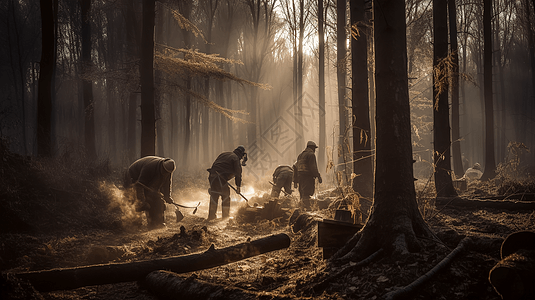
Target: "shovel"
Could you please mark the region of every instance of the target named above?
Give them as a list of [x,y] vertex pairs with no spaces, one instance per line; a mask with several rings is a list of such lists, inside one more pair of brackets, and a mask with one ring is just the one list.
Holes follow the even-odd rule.
[[200,201],[196,206],[186,206],[179,204],[172,202],[174,203],[170,203],[178,207],[187,208],[194,208],[193,212],[191,213],[194,214],[196,213],[198,208],[201,203]]
[[226,182],[229,187],[230,187],[239,195],[244,199],[246,200],[248,206],[250,207],[248,199],[243,195],[237,191],[237,189],[230,184],[231,183]]
[[198,206],[199,206],[201,202],[198,203],[197,206],[192,207],[188,206],[181,205],[173,202],[171,204],[175,205],[177,208],[175,212],[176,216],[176,222],[180,222],[184,217],[184,216],[181,212],[178,207],[187,208],[194,208],[192,214],[194,214],[197,212]]
[[[227,181],[224,182],[230,187],[239,195],[244,199],[246,200],[248,206],[250,207],[248,199],[243,195],[237,191],[238,190]],[[220,177],[222,176],[216,171],[217,175]]]
[[[290,196],[291,196],[291,195],[287,193],[287,192],[282,189],[281,190],[285,195]],[[269,183],[275,187],[276,186],[273,182],[269,181]]]

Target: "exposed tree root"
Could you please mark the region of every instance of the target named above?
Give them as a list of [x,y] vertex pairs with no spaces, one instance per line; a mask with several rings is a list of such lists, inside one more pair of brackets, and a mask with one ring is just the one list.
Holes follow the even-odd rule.
[[383,253],[383,249],[379,249],[379,250],[363,260],[356,263],[356,264],[348,266],[344,268],[338,272],[330,276],[318,283],[312,286],[311,290],[315,293],[319,293],[326,289],[333,280],[337,279],[353,270],[353,269],[364,266],[370,263],[378,257]]
[[410,293],[414,291],[425,283],[433,276],[448,265],[458,254],[462,252],[467,245],[472,241],[467,237],[462,240],[454,250],[432,269],[420,277],[410,284],[404,287],[388,293],[384,295],[383,299],[388,300],[392,300],[397,299]]

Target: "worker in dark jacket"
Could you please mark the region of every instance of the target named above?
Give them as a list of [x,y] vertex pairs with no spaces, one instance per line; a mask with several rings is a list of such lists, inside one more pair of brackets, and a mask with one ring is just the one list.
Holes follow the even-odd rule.
[[273,186],[272,188],[271,197],[279,197],[282,188],[284,188],[285,192],[290,195],[293,193],[291,188],[293,177],[293,170],[291,166],[287,165],[279,165],[275,170],[273,174]]
[[[228,181],[235,177],[236,192],[239,194],[242,181],[242,165],[244,166],[247,159],[247,155],[243,146],[239,146],[231,152],[224,152],[219,155],[214,162],[211,168],[207,169],[210,173],[208,178],[210,185],[209,193],[210,195],[209,212],[207,220],[211,220],[215,219],[218,206],[218,202],[220,195],[222,200],[222,218],[228,218],[230,213],[230,189],[228,183]],[[244,159],[242,163],[239,162],[243,157]]]
[[147,219],[148,227],[150,229],[165,227],[164,218],[165,205],[164,201],[170,204],[173,203],[171,192],[172,175],[175,168],[175,163],[173,159],[154,156],[147,156],[137,160],[130,165],[125,175],[125,188],[134,187],[136,199],[134,204],[137,212],[145,211]]
[[311,197],[315,191],[315,178],[318,178],[319,183],[322,183],[322,179],[318,169],[315,153],[315,149],[319,147],[312,141],[308,141],[307,146],[303,152],[299,155],[295,164],[294,181],[294,186],[298,187],[301,203],[306,210],[311,210]]

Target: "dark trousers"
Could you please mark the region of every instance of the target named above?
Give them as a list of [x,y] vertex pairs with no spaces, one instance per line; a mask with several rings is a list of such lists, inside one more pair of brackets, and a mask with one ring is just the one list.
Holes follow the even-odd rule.
[[164,225],[164,212],[166,207],[164,200],[160,196],[153,193],[146,193],[145,197],[147,202],[151,207],[145,211],[147,219],[148,227],[151,228],[155,228],[160,227]]
[[210,193],[209,213],[208,218],[215,218],[218,207],[219,196],[222,200],[222,218],[228,218],[230,213],[230,189],[226,182],[226,180],[217,175],[212,175],[212,173],[209,177],[210,186],[209,195]]
[[307,209],[311,209],[311,196],[314,194],[315,190],[315,178],[308,174],[304,173],[300,173],[298,177],[298,181],[300,197],[303,206]]
[[282,174],[277,177],[274,183],[275,184],[272,189],[271,197],[279,197],[282,188],[284,188],[285,192],[291,195],[292,191],[291,187],[293,174],[289,173],[290,174]]

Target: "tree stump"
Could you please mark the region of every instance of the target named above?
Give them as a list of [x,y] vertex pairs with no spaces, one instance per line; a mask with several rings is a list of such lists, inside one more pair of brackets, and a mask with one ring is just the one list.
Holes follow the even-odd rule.
[[521,231],[512,234],[507,237],[502,244],[501,251],[501,256],[502,260],[489,272],[489,280],[498,294],[504,299],[535,299],[535,232],[525,231]]

